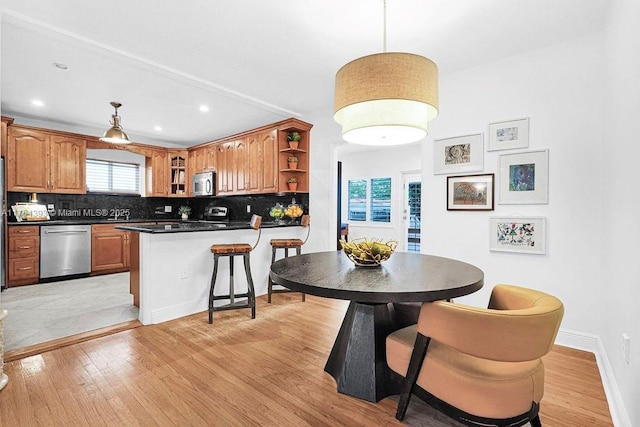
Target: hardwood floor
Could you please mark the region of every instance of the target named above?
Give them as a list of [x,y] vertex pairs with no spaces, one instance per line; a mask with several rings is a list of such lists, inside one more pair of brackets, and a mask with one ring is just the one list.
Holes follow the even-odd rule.
[[[4,369],[10,383],[0,393],[0,426],[44,425],[163,425],[270,426],[385,426],[402,425],[394,418],[397,401],[387,398],[376,404],[337,394],[334,379],[322,370],[347,307],[347,302],[307,296],[307,302],[301,303],[298,294],[278,294],[269,305],[264,297],[258,298],[257,319],[250,320],[250,310],[216,312],[213,325],[208,325],[206,312],[157,325],[144,326],[6,363]],[[592,354],[556,346],[546,358],[546,392],[540,408],[543,426],[608,426],[612,424],[598,371]]]

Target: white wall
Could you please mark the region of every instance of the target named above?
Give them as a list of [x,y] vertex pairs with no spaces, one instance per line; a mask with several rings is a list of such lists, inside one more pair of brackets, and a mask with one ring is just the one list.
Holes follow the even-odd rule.
[[[430,138],[424,142],[423,201],[423,252],[460,259],[480,267],[485,273],[485,289],[467,298],[467,302],[481,305],[487,303],[491,288],[497,283],[509,283],[535,288],[556,295],[565,303],[566,311],[562,328],[592,334],[599,333],[598,315],[593,315],[600,303],[601,252],[599,246],[601,215],[599,202],[601,159],[602,110],[603,48],[601,35],[595,35],[568,43],[511,57],[501,61],[483,65],[443,78],[440,83],[441,115],[432,122]],[[483,132],[486,138],[488,122],[530,117],[529,149],[547,148],[549,152],[549,203],[540,205],[497,205],[494,212],[450,212],[446,210],[446,175],[433,175],[433,139]],[[546,216],[546,255],[513,254],[489,251],[489,218],[493,215]],[[485,152],[484,173],[496,173],[496,196],[499,192],[498,156],[515,150]]]
[[[613,2],[605,36],[606,66],[603,149],[601,160],[603,164],[601,203],[603,212],[601,226],[603,230],[601,299],[599,303],[599,313],[602,320],[601,338],[628,415],[627,425],[640,426],[640,311],[637,306],[640,301],[640,262],[638,246],[640,238],[640,224],[638,214],[640,192],[637,185],[640,162],[640,73],[640,2],[633,0],[620,0]],[[621,334],[626,333],[631,337],[631,352],[630,365],[624,361]]]
[[[362,152],[339,152],[338,160],[342,161],[342,193],[343,197],[342,208],[342,218],[343,222],[349,223],[349,239],[365,237],[369,238],[392,239],[402,242],[404,235],[401,215],[403,201],[402,176],[403,172],[411,172],[420,171],[422,167],[421,158],[421,145],[417,143],[393,148],[369,148]],[[358,179],[384,178],[385,177],[392,177],[392,210],[391,223],[380,223],[349,221],[347,197],[349,180]]]

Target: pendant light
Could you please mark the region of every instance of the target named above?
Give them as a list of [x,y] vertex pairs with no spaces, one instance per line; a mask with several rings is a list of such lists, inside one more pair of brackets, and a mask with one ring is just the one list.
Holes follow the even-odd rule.
[[121,107],[121,104],[117,102],[111,102],[110,104],[115,108],[115,112],[112,116],[113,121],[110,121],[112,127],[106,130],[100,140],[106,142],[117,144],[126,144],[130,143],[127,134],[123,130],[120,124],[120,117],[117,112],[118,108]]
[[334,120],[342,126],[342,136],[347,142],[368,145],[397,145],[415,142],[424,138],[428,132],[428,123],[438,115],[438,72],[436,64],[428,58],[410,53],[386,52],[386,0],[383,0],[384,8],[383,39],[383,53],[368,55],[347,63],[337,72],[335,82]]

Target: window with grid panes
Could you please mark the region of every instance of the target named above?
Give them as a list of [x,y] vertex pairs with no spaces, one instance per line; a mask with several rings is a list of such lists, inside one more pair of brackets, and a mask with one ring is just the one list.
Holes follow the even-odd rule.
[[366,221],[366,206],[367,184],[367,180],[348,180],[348,219],[351,221]]
[[391,222],[391,178],[373,178],[370,180],[371,186],[370,211],[370,220],[374,222]]

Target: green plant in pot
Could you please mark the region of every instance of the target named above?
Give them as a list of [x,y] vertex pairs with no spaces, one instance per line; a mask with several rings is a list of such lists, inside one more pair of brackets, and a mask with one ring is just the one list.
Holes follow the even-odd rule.
[[191,212],[191,208],[189,206],[185,206],[183,205],[178,209],[178,213],[180,214],[182,219],[188,219],[189,216]]
[[297,179],[294,177],[287,179],[287,181],[289,190],[292,191],[296,191],[297,189],[297,184],[298,186]]
[[289,156],[288,159],[288,165],[289,169],[297,169],[298,158],[295,156]]
[[289,143],[290,148],[296,149],[298,146],[301,136],[298,131],[291,131],[293,132],[288,132],[287,137],[287,139]]

